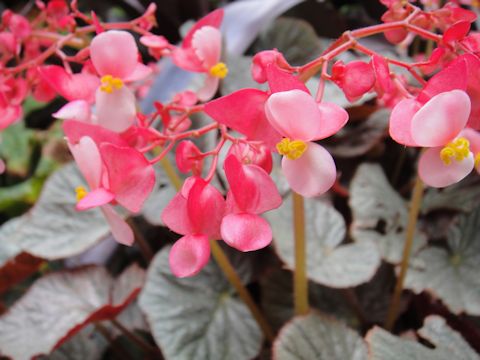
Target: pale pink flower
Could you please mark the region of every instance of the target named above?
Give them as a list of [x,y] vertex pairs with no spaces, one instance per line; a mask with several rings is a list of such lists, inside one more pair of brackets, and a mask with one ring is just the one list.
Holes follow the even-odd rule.
[[327,191],[332,186],[336,179],[336,168],[333,158],[326,149],[312,141],[323,139],[334,134],[345,125],[348,120],[348,113],[342,108],[332,103],[325,102],[317,103],[307,92],[295,89],[272,94],[266,102],[265,107],[267,117],[272,126],[285,138],[277,144],[277,150],[283,156],[282,163],[282,170],[289,184],[294,191],[306,197],[311,197],[320,195]]
[[132,35],[127,32],[123,31],[110,30],[99,34],[92,41],[90,47],[90,56],[93,64],[101,79],[101,83],[96,92],[96,114],[100,125],[117,132],[122,132],[126,130],[134,123],[136,115],[136,103],[134,94],[124,83],[145,78],[151,73],[151,69],[138,61],[138,49],[135,40]]
[[189,71],[204,73],[207,75],[204,86],[197,92],[198,98],[202,101],[207,101],[213,97],[218,88],[219,81],[227,76],[228,70],[226,64],[220,61],[222,37],[219,27],[223,19],[223,9],[218,9],[198,21],[190,30],[185,37],[180,47],[174,49],[172,53],[172,59],[177,66]]

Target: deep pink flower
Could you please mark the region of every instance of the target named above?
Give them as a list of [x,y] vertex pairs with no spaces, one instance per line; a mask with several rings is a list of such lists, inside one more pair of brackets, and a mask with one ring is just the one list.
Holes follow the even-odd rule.
[[253,57],[252,61],[252,65],[251,69],[252,77],[256,82],[260,83],[264,83],[268,80],[266,68],[273,64],[278,67],[284,69],[290,69],[290,66],[282,54],[278,50],[274,49],[275,50],[267,50],[259,52]]
[[265,170],[256,165],[250,165],[242,164],[233,154],[227,157],[224,164],[225,173],[229,183],[230,189],[227,195],[227,215],[223,218],[221,226],[221,234],[224,241],[231,246],[241,251],[252,251],[260,249],[270,244],[272,237],[272,232],[269,223],[258,215],[262,213],[276,208],[281,205],[282,200],[274,183]]
[[210,255],[210,248],[209,239],[219,239],[220,226],[225,210],[225,201],[221,193],[214,187],[199,177],[189,177],[185,182],[182,188],[174,197],[162,212],[162,221],[173,231],[184,236],[177,241],[172,248],[169,257],[170,266],[173,274],[179,277],[193,276],[199,272],[208,262]]
[[189,71],[204,73],[207,75],[204,86],[197,92],[198,98],[204,102],[212,98],[217,90],[219,84],[219,80],[227,76],[228,70],[226,64],[220,61],[222,37],[219,27],[223,19],[223,9],[217,9],[200,20],[192,27],[183,40],[181,47],[175,48],[172,53],[173,62],[178,66]]
[[191,172],[196,176],[200,176],[202,171],[203,163],[203,157],[201,157],[201,152],[198,148],[193,142],[188,140],[184,140],[177,146],[176,153],[176,163],[178,168],[180,172],[185,174]]

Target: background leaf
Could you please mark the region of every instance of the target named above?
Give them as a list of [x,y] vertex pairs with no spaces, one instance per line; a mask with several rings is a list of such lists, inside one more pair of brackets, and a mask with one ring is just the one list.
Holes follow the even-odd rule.
[[37,355],[50,353],[56,346],[73,335],[89,323],[115,317],[133,300],[140,290],[144,279],[144,271],[134,264],[127,269],[115,282],[104,268],[91,266],[71,271],[58,272],[46,275],[35,282],[24,296],[13,305],[6,314],[0,317],[0,348],[3,354],[17,360],[28,359]]
[[[233,290],[216,264],[212,261],[195,277],[180,279],[171,274],[168,259],[169,247],[165,247],[156,256],[152,262],[148,272],[146,284],[139,298],[139,305],[146,315],[156,341],[167,359],[207,359],[211,360],[222,359],[251,359],[257,355],[260,350],[262,341],[262,335],[258,326],[245,304],[236,297]],[[250,277],[251,271],[249,263],[245,263],[235,267],[245,281]]]
[[[351,228],[351,236],[360,243],[373,241],[377,244],[384,260],[390,263],[399,263],[401,259],[405,237],[407,221],[407,212],[406,203],[389,184],[382,169],[379,165],[366,163],[359,166],[350,186],[350,198],[349,203],[352,210],[353,220]],[[414,241],[413,254],[426,244],[426,237],[417,230]]]
[[[341,214],[330,205],[324,202],[314,199],[305,199],[305,212],[307,260],[307,274],[309,279],[323,285],[336,288],[345,288],[355,286],[366,282],[372,278],[380,264],[380,256],[375,245],[371,242],[341,244],[345,237],[346,230],[344,220]],[[279,256],[289,269],[294,269],[294,242],[291,198],[290,194],[284,201],[280,208],[265,215],[271,223],[274,237],[274,246]]]
[[448,235],[448,249],[432,246],[421,251],[412,261],[405,280],[405,287],[410,289],[417,293],[424,291],[430,292],[443,301],[446,306],[455,314],[463,312],[473,315],[480,315],[480,278],[478,274],[478,266],[480,262],[480,238],[478,230],[480,226],[480,208],[477,208],[473,213],[461,216],[458,223],[453,226]]
[[273,359],[278,360],[308,360],[312,359],[323,360],[339,359],[346,360],[367,360],[367,348],[362,338],[354,331],[342,324],[328,318],[315,313],[311,313],[302,317],[296,317],[282,329],[274,344],[273,353]]
[[413,341],[397,337],[382,329],[377,327],[369,331],[366,337],[369,349],[370,359],[375,360],[449,360],[453,359],[472,360],[478,360],[480,358],[462,337],[457,332],[452,330],[446,323],[444,319],[438,316],[430,316],[425,319],[424,326],[417,332],[421,337],[431,343],[436,348],[432,349]]

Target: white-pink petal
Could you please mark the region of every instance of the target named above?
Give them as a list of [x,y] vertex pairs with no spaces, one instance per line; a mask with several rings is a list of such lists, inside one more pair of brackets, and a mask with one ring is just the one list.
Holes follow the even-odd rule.
[[320,111],[321,119],[321,125],[313,140],[318,140],[326,138],[335,134],[347,123],[349,116],[346,110],[339,106],[333,103],[326,102],[322,102],[317,105]]
[[192,46],[194,50],[196,55],[202,62],[205,70],[209,71],[211,67],[215,65],[219,62],[221,54],[221,32],[216,28],[209,26],[204,26],[195,32],[192,39]]
[[111,232],[116,241],[121,244],[129,246],[133,245],[134,239],[134,235],[132,230],[130,227],[122,217],[116,213],[114,209],[109,205],[103,205],[101,209],[110,227]]
[[136,116],[136,103],[134,94],[125,85],[121,89],[115,90],[111,93],[108,93],[98,89],[96,93],[96,112],[98,125],[119,133],[125,131],[134,123]]
[[202,88],[198,90],[196,94],[198,99],[203,102],[205,102],[213,98],[218,88],[220,79],[218,77],[208,76],[207,76],[205,80],[205,82]]
[[65,120],[73,120],[85,122],[90,122],[91,118],[91,110],[90,106],[88,102],[84,100],[75,100],[70,102],[69,102],[52,115],[55,118]]
[[221,226],[221,231],[222,239],[230,246],[244,252],[258,250],[267,246],[272,242],[272,232],[269,223],[258,215],[246,213],[241,213],[239,214],[231,214],[224,217]]
[[467,124],[471,108],[471,104],[469,96],[463,90],[453,90],[447,92],[441,93],[435,96],[426,103],[412,118],[411,129],[412,138],[418,145],[426,147],[435,147],[444,145],[454,139]]
[[440,152],[443,147],[437,147],[428,149],[421,155],[418,166],[419,175],[423,182],[429,186],[433,187],[442,188],[457,183],[469,174],[474,169],[474,159],[473,154],[470,153],[468,157],[459,162],[453,159],[449,165],[444,164],[440,157]]
[[314,197],[322,194],[329,190],[336,180],[336,167],[333,159],[329,152],[321,146],[315,143],[308,143],[307,149],[301,157],[295,160],[291,160],[286,157],[282,158],[282,170],[292,190],[305,197]]
[[100,76],[109,75],[123,79],[127,77],[134,72],[136,66],[138,61],[138,49],[135,40],[131,34],[125,31],[110,30],[95,36],[90,45],[90,56],[94,66]]
[[83,136],[76,145],[69,142],[68,143],[69,148],[80,171],[86,180],[91,190],[98,188],[100,184],[102,172],[102,162],[100,154],[96,144],[91,137]]
[[316,134],[321,133],[322,119],[321,111],[315,101],[308,93],[296,89],[287,91],[279,92],[272,94],[265,103],[265,113],[271,125],[282,135],[293,140],[297,140],[310,141],[316,138]]
[[408,146],[418,146],[412,137],[411,130],[412,119],[417,112],[421,107],[420,103],[413,99],[405,99],[401,101],[394,107],[390,116],[389,125],[389,133],[393,140],[400,144]]

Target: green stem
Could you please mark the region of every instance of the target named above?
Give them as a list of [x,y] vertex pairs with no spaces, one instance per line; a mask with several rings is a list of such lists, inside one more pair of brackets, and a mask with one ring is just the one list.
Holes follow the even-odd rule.
[[388,311],[385,327],[387,330],[391,331],[398,315],[401,295],[406,275],[408,269],[411,250],[413,245],[415,232],[421,203],[423,196],[424,185],[418,175],[417,176],[412,195],[408,219],[406,235],[406,240],[404,246],[402,260],[397,281]]
[[309,312],[308,293],[308,284],[306,264],[306,253],[305,230],[304,203],[304,199],[300,194],[293,193],[293,213],[294,217],[295,259],[294,282],[294,297],[295,315],[303,315]]

